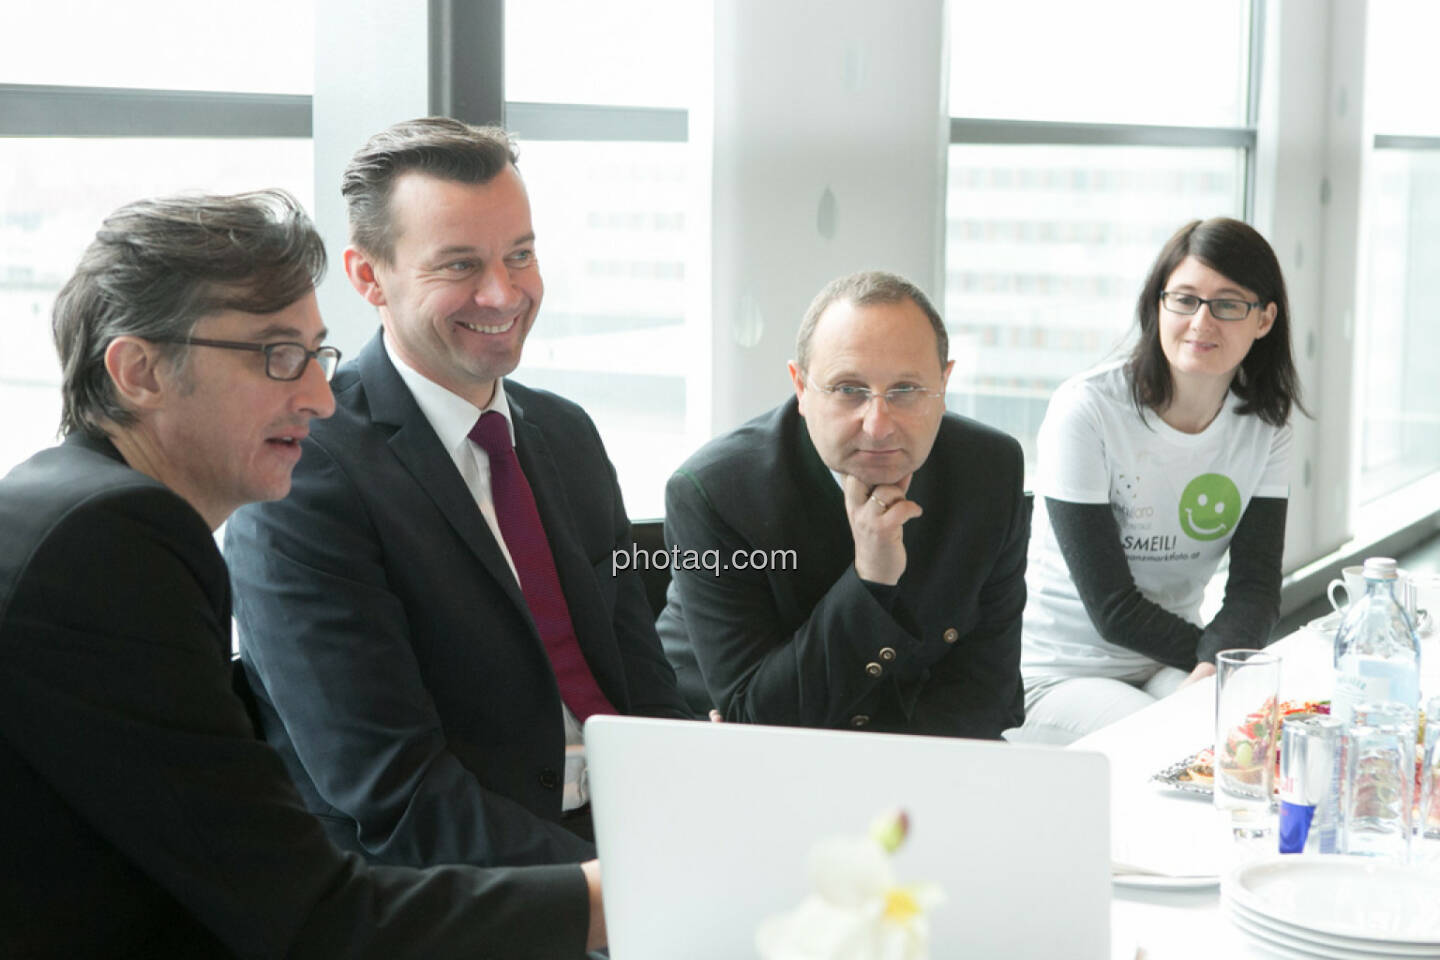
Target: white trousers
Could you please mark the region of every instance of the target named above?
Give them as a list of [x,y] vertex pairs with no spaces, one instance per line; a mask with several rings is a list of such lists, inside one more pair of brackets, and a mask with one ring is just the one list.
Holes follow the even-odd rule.
[[1026,718],[1023,726],[1006,731],[1004,735],[1008,741],[1065,745],[1113,723],[1174,692],[1189,675],[1186,671],[1159,664],[1144,667],[1121,678],[1093,677],[1039,677],[1025,684]]

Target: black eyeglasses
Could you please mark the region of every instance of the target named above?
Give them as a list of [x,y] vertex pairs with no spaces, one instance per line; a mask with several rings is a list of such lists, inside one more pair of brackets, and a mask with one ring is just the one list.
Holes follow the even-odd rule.
[[1189,316],[1197,313],[1201,305],[1208,304],[1212,315],[1216,320],[1235,321],[1244,319],[1252,309],[1260,306],[1259,302],[1254,303],[1232,298],[1206,299],[1190,294],[1165,291],[1161,295],[1161,300],[1165,308],[1178,315]]
[[341,351],[333,346],[321,346],[313,350],[298,342],[277,342],[264,344],[199,338],[148,338],[155,342],[184,344],[264,353],[266,360],[265,372],[267,377],[279,381],[294,381],[301,377],[310,359],[314,358],[327,382],[332,378],[341,358]]

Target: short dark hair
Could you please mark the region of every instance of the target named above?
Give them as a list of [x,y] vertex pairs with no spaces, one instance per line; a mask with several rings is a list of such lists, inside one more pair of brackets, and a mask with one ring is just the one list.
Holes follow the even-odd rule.
[[347,204],[351,243],[386,265],[393,261],[395,236],[388,202],[395,183],[405,173],[414,171],[445,180],[474,184],[487,183],[507,167],[518,163],[518,154],[508,132],[497,126],[472,126],[447,117],[427,117],[400,122],[371,137],[352,158],[342,177],[342,192]]
[[942,369],[948,361],[948,335],[942,318],[925,294],[916,285],[896,274],[880,271],[862,271],[832,280],[815,297],[807,309],[797,334],[796,347],[796,364],[801,372],[807,372],[810,358],[810,344],[820,317],[831,304],[842,301],[864,306],[880,303],[897,303],[909,299],[926,315],[935,333],[940,365]]
[[1175,385],[1161,345],[1159,329],[1159,301],[1168,279],[1186,257],[1192,256],[1233,282],[1256,293],[1262,308],[1272,303],[1277,307],[1274,323],[1267,335],[1253,342],[1229,388],[1243,401],[1237,412],[1256,415],[1276,427],[1288,422],[1292,405],[1302,410],[1299,380],[1292,354],[1288,298],[1281,269],[1273,249],[1258,231],[1247,224],[1227,217],[1191,221],[1179,229],[1160,251],[1141,290],[1136,310],[1140,336],[1127,362],[1133,401],[1142,416],[1147,408],[1159,411],[1169,405]]
[[[229,195],[182,195],[142,200],[125,205],[106,218],[73,274],[60,291],[53,307],[53,334],[62,367],[62,434],[81,430],[101,437],[107,424],[126,426],[136,421],[133,412],[122,404],[105,366],[105,352],[113,340],[126,335],[154,340],[188,337],[201,318],[227,309],[267,315],[285,308],[312,291],[323,275],[327,259],[321,237],[299,203],[287,192],[276,189]],[[184,363],[184,345],[160,346],[175,363]]]

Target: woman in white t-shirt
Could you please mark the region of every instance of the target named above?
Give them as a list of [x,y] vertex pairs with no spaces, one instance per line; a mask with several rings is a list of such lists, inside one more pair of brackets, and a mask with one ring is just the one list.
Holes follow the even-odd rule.
[[[1072,378],[1055,391],[1040,429],[1036,499],[1029,553],[1022,647],[1027,719],[1011,739],[1066,744],[1212,672],[1214,655],[1223,648],[1264,646],[1277,619],[1292,434],[1288,423],[1292,407],[1299,407],[1299,386],[1291,352],[1288,302],[1279,263],[1268,243],[1253,228],[1236,220],[1219,218],[1189,223],[1169,240],[1154,263],[1137,303],[1139,340],[1128,359]],[[1198,615],[1205,588],[1227,549],[1231,556],[1223,606],[1207,625]]]

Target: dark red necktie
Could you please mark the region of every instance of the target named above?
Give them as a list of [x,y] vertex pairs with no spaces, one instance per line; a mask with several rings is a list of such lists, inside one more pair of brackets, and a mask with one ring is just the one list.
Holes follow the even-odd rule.
[[533,493],[520,467],[505,417],[494,410],[483,414],[468,436],[489,455],[492,499],[500,529],[519,578],[522,592],[538,629],[557,680],[562,699],[581,724],[593,713],[613,714],[617,712],[600,689],[580,649]]

